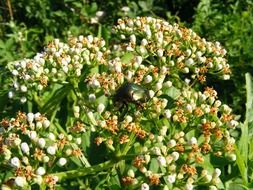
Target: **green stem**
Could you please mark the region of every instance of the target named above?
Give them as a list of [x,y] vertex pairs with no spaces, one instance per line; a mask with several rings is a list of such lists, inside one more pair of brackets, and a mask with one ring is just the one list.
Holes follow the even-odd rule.
[[85,177],[83,176],[89,175],[96,172],[102,171],[108,169],[112,167],[120,161],[118,161],[110,160],[105,162],[91,167],[83,168],[80,169],[67,171],[55,173],[51,175],[57,176],[59,179],[59,181],[66,179],[71,179],[81,177]]

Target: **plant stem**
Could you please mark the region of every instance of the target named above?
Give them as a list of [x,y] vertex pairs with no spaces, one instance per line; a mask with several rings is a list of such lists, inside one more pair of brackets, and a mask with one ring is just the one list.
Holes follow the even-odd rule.
[[7,0],[7,3],[6,1],[9,12],[11,20],[13,20],[13,13],[11,5],[11,1],[9,0]]
[[53,175],[57,176],[59,179],[59,181],[66,179],[71,179],[81,177],[92,174],[93,173],[101,171],[108,169],[112,167],[120,161],[118,161],[110,160],[105,162],[91,167],[83,168],[80,169],[67,171],[55,173],[51,175]]

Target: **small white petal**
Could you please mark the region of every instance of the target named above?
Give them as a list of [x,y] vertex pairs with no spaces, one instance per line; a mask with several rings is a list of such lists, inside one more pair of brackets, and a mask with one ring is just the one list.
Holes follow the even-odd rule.
[[36,174],[41,176],[45,174],[46,172],[46,171],[44,167],[40,167],[36,170]]
[[58,161],[58,165],[60,166],[64,166],[67,162],[66,158],[60,158]]
[[19,187],[24,187],[27,183],[26,178],[22,176],[17,176],[15,179],[15,184]]
[[54,146],[49,146],[47,149],[47,153],[51,155],[55,155],[56,153],[56,147]]

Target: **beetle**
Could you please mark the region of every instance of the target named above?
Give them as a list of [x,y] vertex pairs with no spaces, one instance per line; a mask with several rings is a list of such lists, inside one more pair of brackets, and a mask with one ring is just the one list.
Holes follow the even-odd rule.
[[120,103],[122,106],[122,102],[125,105],[129,104],[127,103],[132,103],[136,105],[141,106],[141,104],[147,102],[150,98],[148,91],[146,88],[140,85],[133,83],[125,83],[117,90],[114,96],[114,99],[116,103]]

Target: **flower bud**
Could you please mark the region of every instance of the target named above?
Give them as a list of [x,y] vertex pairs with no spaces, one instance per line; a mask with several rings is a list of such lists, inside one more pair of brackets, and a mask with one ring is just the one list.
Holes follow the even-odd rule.
[[158,156],[157,161],[158,159],[159,164],[162,166],[166,166],[166,160],[164,156]]
[[24,152],[25,154],[29,154],[30,149],[27,143],[26,142],[22,142],[24,143],[21,143],[20,147],[23,153]]
[[127,173],[128,176],[134,178],[135,176],[135,174],[133,170],[131,169],[129,169]]
[[36,170],[36,174],[40,176],[44,175],[46,172],[45,168],[44,167],[40,167]]
[[97,112],[100,114],[104,111],[105,107],[104,104],[100,103],[97,108]]
[[44,128],[48,128],[50,125],[50,121],[46,119],[47,120],[44,120],[42,124]]
[[19,158],[15,157],[13,157],[10,161],[10,165],[14,167],[19,168],[20,166],[20,162]]
[[144,83],[150,83],[152,80],[152,76],[151,75],[147,75],[144,79]]
[[21,176],[17,176],[15,179],[15,181],[14,181],[16,186],[21,187],[22,188],[26,186],[27,182],[25,177]]
[[64,166],[67,162],[66,158],[60,158],[57,163],[59,166]]
[[54,146],[49,146],[47,149],[47,153],[51,155],[55,155],[56,153],[56,147]]

